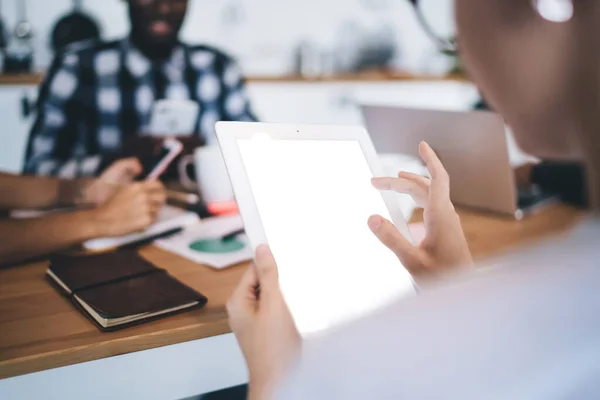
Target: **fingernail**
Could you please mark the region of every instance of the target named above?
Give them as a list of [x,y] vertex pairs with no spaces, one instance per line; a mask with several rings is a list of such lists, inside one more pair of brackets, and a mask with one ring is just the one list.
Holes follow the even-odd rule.
[[256,255],[257,259],[260,258],[270,257],[271,253],[269,246],[265,244],[260,244],[256,249]]
[[381,217],[374,215],[369,218],[368,223],[369,228],[371,229],[373,233],[376,233],[380,227],[382,222]]
[[385,181],[383,181],[379,178],[372,178],[371,182],[372,186],[378,189],[385,189],[387,185],[386,186]]

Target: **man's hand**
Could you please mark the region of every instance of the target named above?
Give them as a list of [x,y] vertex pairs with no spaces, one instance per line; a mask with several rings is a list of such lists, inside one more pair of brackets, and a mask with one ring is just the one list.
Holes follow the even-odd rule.
[[279,284],[277,266],[268,246],[258,246],[255,257],[256,261],[246,272],[227,304],[230,326],[236,336],[246,360],[250,377],[249,399],[263,399],[268,398],[273,389],[300,351],[301,339],[288,308],[281,293]]
[[370,228],[381,241],[396,254],[401,262],[413,276],[417,282],[437,277],[459,268],[471,268],[473,264],[471,255],[461,225],[460,220],[450,200],[449,177],[441,162],[429,145],[423,142],[419,145],[419,152],[431,175],[431,179],[414,174],[401,172],[397,178],[375,178],[372,182],[375,187],[380,190],[392,190],[396,192],[410,195],[420,207],[424,208],[424,220],[426,232],[425,238],[417,248],[411,244],[396,228],[391,222],[379,216],[372,216],[368,222]]
[[111,164],[98,178],[85,183],[85,187],[81,191],[81,193],[76,202],[79,205],[86,205],[99,206],[105,203],[123,185],[132,182],[143,170],[141,163],[137,158],[127,158],[118,160]]
[[97,207],[103,204],[116,193],[116,191],[122,187],[122,185],[103,181],[104,180],[95,179],[89,180],[84,183],[79,195],[74,203],[79,206],[90,206]]
[[116,161],[103,171],[103,173],[99,176],[99,180],[107,183],[118,184],[124,184],[132,181],[143,172],[143,168],[140,162],[137,158],[124,158]]
[[136,232],[145,229],[155,222],[158,213],[166,201],[166,194],[163,185],[157,181],[151,181],[147,182],[134,183],[121,187],[108,201],[98,208],[92,211],[95,223],[98,229],[98,236],[119,236]]

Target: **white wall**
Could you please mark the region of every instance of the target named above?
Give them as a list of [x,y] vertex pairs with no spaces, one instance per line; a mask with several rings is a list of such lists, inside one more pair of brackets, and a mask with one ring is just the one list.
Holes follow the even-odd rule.
[[[354,21],[364,28],[373,29],[388,24],[392,26],[401,54],[396,65],[411,70],[426,69],[435,53],[431,44],[422,32],[415,19],[410,5],[407,0],[190,0],[190,10],[183,34],[184,39],[190,42],[203,42],[219,46],[239,58],[246,74],[262,74],[285,73],[290,72],[293,46],[303,39],[309,39],[325,47],[331,46],[340,34],[340,26],[346,21]],[[15,26],[17,2],[27,1],[30,20],[35,30],[36,65],[41,69],[48,64],[51,56],[48,46],[49,34],[55,21],[71,8],[71,0],[3,0],[2,13],[11,29]],[[84,7],[100,19],[106,38],[122,37],[128,30],[125,0],[84,0]],[[238,22],[231,22],[231,9],[237,5],[243,11],[238,14]]]
[[[246,75],[285,74],[291,72],[293,50],[299,41],[308,39],[325,48],[332,47],[340,34],[341,27],[348,22],[354,22],[365,29],[369,30],[390,24],[401,55],[396,64],[402,68],[421,71],[431,67],[432,58],[444,63],[418,25],[408,0],[190,0],[190,10],[183,32],[183,39],[192,43],[206,43],[218,46],[239,59]],[[49,48],[50,32],[55,22],[63,15],[71,10],[72,0],[1,0],[2,6],[0,11],[8,26],[13,30],[17,20],[17,6],[19,2],[27,1],[29,18],[35,31],[34,44],[37,69],[42,70],[50,63],[52,55]],[[25,142],[31,121],[20,118],[19,101],[24,92],[32,92],[28,95],[34,99],[34,89],[0,87],[0,119],[4,127],[0,131],[0,141],[6,145],[0,149],[0,170],[20,171]],[[101,22],[105,38],[109,39],[125,36],[129,29],[125,0],[83,0],[85,8]],[[343,89],[340,94],[323,94],[312,106],[299,100],[294,100],[298,105],[294,106],[295,114],[307,115],[307,121],[316,120],[314,104],[324,104],[321,114],[329,109],[327,105],[339,97],[344,97],[347,89]],[[438,13],[438,21],[448,20],[450,10],[435,6],[433,11]],[[277,97],[264,99],[257,95],[256,102],[270,105],[280,103]],[[237,22],[232,22],[231,13],[232,7],[238,5],[242,11],[237,17]],[[303,98],[297,88],[285,96]],[[327,119],[335,122],[338,114],[333,114]]]

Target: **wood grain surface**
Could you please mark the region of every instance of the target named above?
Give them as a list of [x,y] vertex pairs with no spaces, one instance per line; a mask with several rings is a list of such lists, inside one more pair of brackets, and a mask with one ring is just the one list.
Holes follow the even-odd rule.
[[[141,251],[142,255],[159,267],[167,269],[173,276],[207,296],[209,300],[205,308],[188,312],[113,333],[102,333],[72,306],[70,301],[60,295],[45,279],[46,262],[39,262],[0,270],[0,379],[152,348],[204,338],[229,332],[225,307],[226,301],[247,265],[242,265],[221,271],[215,271],[149,245]],[[495,255],[518,246],[524,246],[536,240],[568,231],[581,217],[581,212],[565,206],[555,206],[520,222],[469,211],[459,211],[473,254],[478,259]]]

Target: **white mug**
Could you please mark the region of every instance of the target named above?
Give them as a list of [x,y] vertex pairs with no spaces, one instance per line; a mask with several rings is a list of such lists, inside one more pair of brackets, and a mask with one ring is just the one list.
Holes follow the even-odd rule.
[[[179,164],[179,175],[180,183],[188,190],[198,191],[206,204],[214,203],[229,202],[234,200],[234,194],[224,160],[219,146],[211,145],[197,148],[193,155],[189,155],[182,158]],[[196,181],[192,180],[188,175],[187,170],[192,163],[195,167],[196,175]]]

